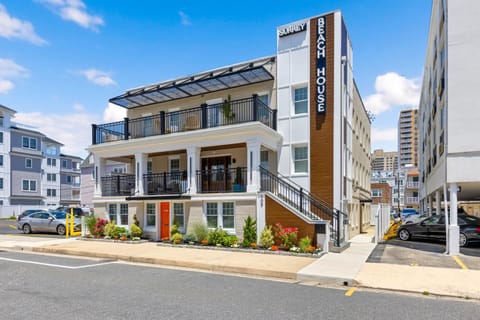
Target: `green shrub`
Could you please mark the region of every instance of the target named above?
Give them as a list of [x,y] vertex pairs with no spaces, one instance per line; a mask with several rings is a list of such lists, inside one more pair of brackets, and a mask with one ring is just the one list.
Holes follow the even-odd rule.
[[94,230],[96,225],[97,219],[98,218],[94,215],[90,215],[85,218],[85,222],[86,226],[89,231],[90,235],[94,235],[95,234],[95,230]]
[[174,223],[175,224],[172,224],[170,231],[171,236],[172,236],[177,233],[179,233],[178,229],[178,225]]
[[239,242],[237,236],[233,235],[227,235],[223,240],[222,245],[226,247],[231,247]]
[[307,235],[299,240],[298,245],[301,253],[302,252],[306,252],[307,250],[311,245],[311,240]]
[[136,215],[137,214],[134,214],[133,219],[135,225],[139,227],[140,227],[140,223]]
[[126,232],[126,229],[123,227],[116,226],[112,232],[111,231],[111,236],[114,237],[119,237]]
[[223,244],[228,236],[228,233],[220,228],[216,228],[215,230],[211,231],[208,235],[208,240],[209,244],[215,245],[219,244],[223,245]]
[[134,224],[133,223],[130,227],[130,232],[132,237],[141,237],[142,233],[143,235],[143,230],[138,225]]
[[103,232],[104,236],[108,236],[110,237],[112,236],[112,232],[115,228],[116,226],[115,221],[109,221],[105,226]]
[[245,247],[250,247],[251,242],[252,243],[256,243],[257,241],[257,235],[256,220],[252,219],[250,216],[246,216],[248,217],[244,220],[245,224],[243,228],[243,240],[242,245]]
[[175,243],[179,243],[183,242],[183,235],[180,233],[176,233],[171,236],[171,239],[174,244]]
[[192,225],[193,233],[196,237],[198,242],[200,242],[208,238],[208,235],[209,231],[207,227],[204,223],[200,222]]
[[272,230],[272,226],[268,225],[262,230],[260,237],[260,245],[264,248],[270,248],[274,243],[274,238]]
[[189,242],[197,242],[197,237],[193,234],[188,234],[184,235],[184,241],[188,243]]

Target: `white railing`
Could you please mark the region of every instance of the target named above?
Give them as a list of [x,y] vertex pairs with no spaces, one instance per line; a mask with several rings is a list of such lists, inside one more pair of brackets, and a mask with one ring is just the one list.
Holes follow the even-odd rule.
[[419,182],[407,182],[407,188],[418,188],[419,186]]
[[417,203],[419,202],[419,198],[417,197],[405,197],[405,203],[411,204],[413,203]]
[[383,241],[384,234],[388,231],[390,226],[391,218],[390,210],[391,212],[391,206],[387,204],[372,204],[371,207],[372,220],[370,221],[375,221],[375,244]]

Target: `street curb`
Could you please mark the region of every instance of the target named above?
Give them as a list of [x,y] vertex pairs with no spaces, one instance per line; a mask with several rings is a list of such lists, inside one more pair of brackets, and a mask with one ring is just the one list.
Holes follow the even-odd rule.
[[275,271],[245,267],[241,267],[218,265],[206,263],[194,262],[188,262],[170,259],[166,259],[145,257],[136,257],[123,255],[103,253],[99,253],[84,251],[74,251],[66,249],[53,248],[49,247],[37,247],[32,249],[32,251],[36,252],[60,254],[67,255],[117,260],[138,263],[142,263],[165,266],[181,267],[216,272],[239,274],[274,278],[296,280],[297,274],[296,272],[289,272]]
[[471,297],[469,295],[467,299],[466,296],[455,295],[451,295],[439,293],[431,292],[429,290],[427,295],[423,294],[426,291],[416,291],[410,290],[396,289],[381,287],[377,287],[362,285],[362,284],[357,282],[357,283],[356,287],[361,288],[369,289],[386,291],[394,293],[398,292],[412,294],[417,294],[421,295],[425,297],[437,297],[452,298],[465,300],[470,301],[468,300],[480,301],[480,297]]
[[297,275],[296,279],[300,281],[308,281],[317,282],[321,285],[328,285],[349,286],[357,286],[358,282],[355,279],[351,278],[333,277],[321,275],[316,275],[297,273]]

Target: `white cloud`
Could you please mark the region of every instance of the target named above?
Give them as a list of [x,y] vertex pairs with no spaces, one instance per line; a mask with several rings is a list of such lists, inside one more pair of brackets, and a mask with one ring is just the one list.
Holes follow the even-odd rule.
[[27,69],[20,65],[16,64],[13,60],[0,58],[0,94],[4,94],[7,93],[15,87],[15,85],[12,80],[16,78],[24,78],[29,76],[29,73]]
[[86,79],[95,84],[102,86],[114,85],[117,83],[111,78],[110,73],[103,71],[91,68],[92,69],[88,69],[79,71],[79,74],[83,75]]
[[47,43],[47,41],[43,39],[38,35],[36,33],[33,26],[30,22],[20,20],[14,17],[10,16],[5,7],[0,3],[0,36],[8,39],[17,38],[26,41],[30,42],[37,45],[42,45]]
[[81,104],[77,103],[73,105],[73,109],[78,112],[84,112],[85,110],[84,106]]
[[12,81],[8,80],[0,79],[0,94],[4,94],[7,93],[14,88],[14,84]]
[[111,103],[109,103],[103,114],[103,119],[106,123],[120,121],[124,119],[125,118],[127,113],[125,108],[119,106]]
[[397,141],[398,139],[398,132],[396,127],[390,128],[381,129],[373,127],[371,129],[371,144],[372,150],[379,149],[383,149],[386,151],[394,151],[398,149]]
[[86,156],[85,148],[91,144],[91,124],[98,123],[99,119],[98,115],[90,114],[83,112],[76,112],[68,114],[47,114],[39,112],[33,112],[29,113],[16,113],[14,121],[34,127],[37,130],[49,137],[63,144],[62,153],[77,155],[82,157]]
[[83,1],[79,0],[36,0],[41,3],[47,6],[53,11],[57,14],[63,19],[67,21],[71,21],[86,29],[89,29],[94,31],[98,31],[98,27],[104,25],[104,21],[103,18],[97,15],[94,15],[87,13],[87,8]]
[[418,106],[420,95],[420,79],[409,79],[394,72],[390,72],[376,77],[375,86],[376,93],[368,96],[364,99],[366,108],[376,115],[386,111],[395,106],[408,106],[416,108]]
[[179,11],[178,13],[181,19],[181,24],[185,26],[187,26],[191,25],[191,21],[189,16],[182,11]]

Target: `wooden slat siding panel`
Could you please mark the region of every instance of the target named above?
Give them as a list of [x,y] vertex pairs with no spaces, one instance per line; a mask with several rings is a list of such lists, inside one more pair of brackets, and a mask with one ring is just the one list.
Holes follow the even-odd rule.
[[298,217],[273,199],[267,195],[265,196],[266,214],[266,225],[274,226],[278,222],[285,227],[297,227],[299,231],[298,232],[298,240],[308,235],[312,241],[313,244],[316,244],[315,230],[315,226],[306,222]]
[[326,78],[326,100],[327,98],[326,113],[323,115],[317,115],[316,104],[316,50],[317,18],[311,19],[310,46],[311,50],[310,55],[310,186],[311,192],[319,197],[333,208],[333,185],[334,181],[333,177],[333,161],[334,157],[333,153],[334,105],[334,15],[333,13],[326,16]]

